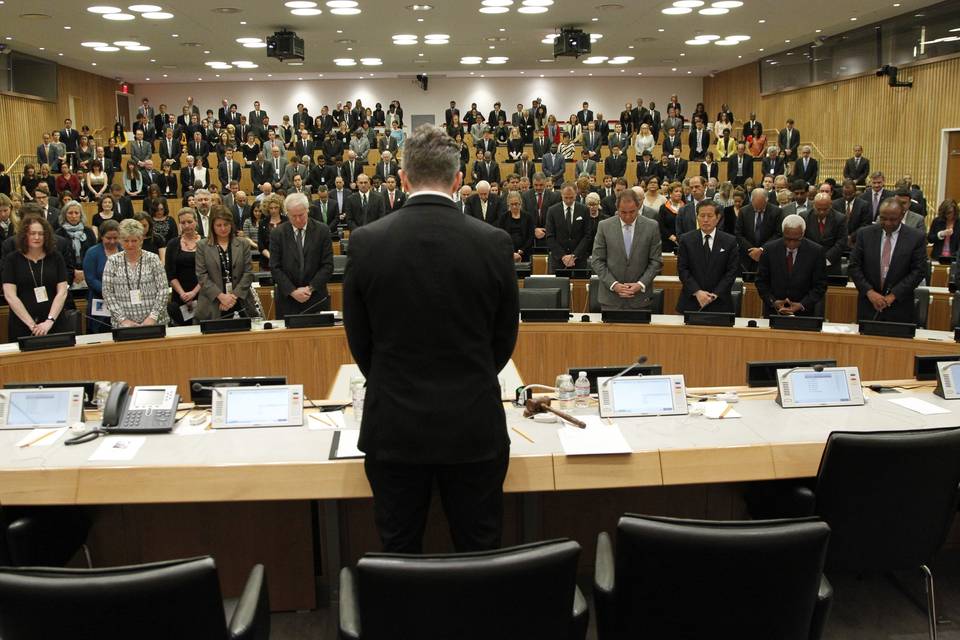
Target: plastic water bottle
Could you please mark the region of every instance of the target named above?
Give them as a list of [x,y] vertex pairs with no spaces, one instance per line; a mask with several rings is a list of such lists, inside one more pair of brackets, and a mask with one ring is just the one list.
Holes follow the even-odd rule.
[[557,393],[557,397],[560,402],[569,402],[574,400],[575,396],[575,387],[571,376],[567,374],[562,374],[558,376]]
[[351,397],[353,413],[355,422],[359,425],[362,419],[362,415],[365,396],[365,379],[361,376],[354,376],[350,382]]
[[575,383],[575,407],[587,407],[589,403],[591,387],[590,382],[585,371],[580,371],[577,379]]

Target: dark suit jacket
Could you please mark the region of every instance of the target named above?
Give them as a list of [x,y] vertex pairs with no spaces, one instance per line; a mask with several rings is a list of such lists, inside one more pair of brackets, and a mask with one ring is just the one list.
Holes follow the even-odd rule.
[[829,266],[825,265],[826,273],[832,275],[841,275],[841,258],[848,246],[848,237],[847,222],[844,214],[832,209],[827,213],[824,223],[824,232],[821,236],[818,220],[814,211],[809,211],[803,216],[806,222],[806,228],[805,237],[822,246],[825,260],[830,262]]
[[540,160],[544,154],[549,152],[551,148],[551,142],[545,138],[534,138],[532,145],[533,153],[533,160]]
[[526,176],[531,182],[536,169],[535,164],[531,159],[526,162],[526,168],[524,171],[523,161],[518,161],[514,163],[513,168],[514,172],[522,178],[522,177]]
[[235,180],[239,181],[241,178],[241,167],[239,163],[235,161],[232,162],[232,171],[228,176],[228,163],[224,161],[219,164],[218,171],[218,175],[223,192],[229,192],[229,180]]
[[585,205],[578,203],[573,203],[573,222],[572,227],[567,223],[564,203],[560,201],[549,208],[547,212],[546,235],[547,244],[550,250],[549,269],[551,273],[557,269],[565,268],[561,260],[564,255],[572,254],[576,256],[576,263],[575,268],[582,269],[588,268],[588,259],[592,246],[591,226],[589,212]]
[[522,209],[529,214],[533,218],[536,228],[546,228],[547,212],[552,205],[560,202],[560,196],[558,192],[550,190],[545,190],[542,199],[542,206],[538,208],[538,199],[536,193],[532,188],[521,193]]
[[859,185],[864,185],[870,173],[870,161],[866,158],[861,156],[859,163],[856,163],[853,157],[846,160],[842,176],[846,179],[852,179]]
[[319,185],[325,185],[329,190],[333,190],[335,186],[335,181],[337,174],[336,166],[325,164],[322,167],[318,164],[314,164],[311,168],[306,183],[313,188],[314,193],[317,193]]
[[744,122],[742,130],[742,138],[745,139],[749,136],[753,135],[753,129],[754,123],[761,126],[761,131],[763,131],[763,126],[760,121],[756,121],[752,122],[748,120]]
[[817,159],[810,157],[808,161],[806,169],[804,169],[804,158],[798,158],[794,165],[793,174],[794,179],[800,179],[804,180],[809,184],[816,184],[819,173],[819,165]]
[[[340,213],[337,201],[332,198],[328,198],[327,203],[327,217],[326,224],[332,237],[336,236]],[[323,224],[323,211],[320,200],[316,200],[311,205],[309,212],[310,216],[319,222]]]
[[603,161],[604,171],[604,175],[610,176],[616,179],[624,176],[626,171],[627,162],[626,155],[621,153],[619,157],[615,157],[612,155],[607,156]]
[[[344,324],[351,353],[368,382],[359,445],[369,458],[407,463],[461,463],[490,459],[506,453],[509,443],[496,375],[509,359],[516,343],[519,304],[510,237],[503,231],[460,214],[452,202],[438,195],[412,196],[405,209],[351,235],[349,260],[344,279]],[[436,403],[437,397],[458,398],[456,403]],[[398,312],[407,319],[396,323]]]
[[180,159],[182,152],[182,146],[179,139],[174,136],[171,140],[172,154],[167,143],[165,136],[158,143],[158,150],[161,161],[161,169],[162,167],[162,163],[168,159],[173,160],[173,169],[180,169]]
[[735,186],[742,186],[745,182],[747,178],[753,178],[753,165],[754,161],[753,157],[745,153],[743,157],[742,166],[742,177],[737,175],[738,168],[740,164],[739,157],[735,154],[727,160],[728,169],[727,170],[727,179],[732,182]]
[[651,159],[647,163],[640,159],[636,164],[636,175],[637,181],[642,181],[647,179],[652,176],[659,176],[659,165]]
[[304,155],[308,156],[312,159],[314,156],[315,147],[313,141],[300,139],[294,145],[294,151],[297,157],[301,159]]
[[789,149],[792,150],[791,159],[794,160],[798,157],[797,151],[800,141],[800,132],[795,128],[791,131],[785,128],[778,133],[778,142],[780,149],[785,150]]
[[682,181],[686,178],[688,170],[688,161],[682,158],[676,159],[671,158],[669,163],[673,165],[674,180]]
[[[687,311],[734,312],[731,294],[731,290],[739,271],[739,264],[736,237],[715,229],[712,239],[710,256],[708,261],[703,248],[703,236],[699,230],[694,229],[678,237],[678,249],[677,263],[678,275],[682,284],[682,290],[677,302],[676,309],[679,314]],[[717,299],[702,309],[694,294],[700,289],[717,295]]]
[[771,160],[768,156],[763,158],[762,163],[762,174],[774,176],[783,175],[785,172],[785,164],[783,159],[779,156]]
[[764,244],[764,251],[759,262],[756,287],[764,307],[764,316],[775,315],[774,301],[788,299],[792,302],[799,302],[805,309],[796,315],[814,316],[816,304],[823,300],[826,290],[825,258],[823,248],[815,242],[806,238],[801,239],[791,273],[787,271],[785,243],[781,237]]
[[740,248],[742,268],[746,271],[756,271],[758,267],[757,263],[752,260],[746,252],[750,249],[756,247],[762,247],[771,239],[781,234],[781,210],[773,204],[768,203],[764,211],[761,229],[756,229],[757,214],[752,205],[747,205],[742,208],[735,226],[735,234]]
[[[269,245],[270,255],[270,271],[275,283],[277,316],[282,317],[287,313],[298,313],[300,306],[307,307],[315,305],[312,311],[316,312],[329,307],[329,299],[324,303],[320,301],[328,297],[327,284],[333,272],[333,253],[329,230],[325,225],[308,218],[303,245],[303,278],[300,277],[301,255],[297,246],[294,227],[291,222],[285,222],[271,232]],[[308,285],[313,288],[313,293],[308,302],[302,305],[289,296],[294,289]]]
[[711,142],[711,133],[704,127],[701,134],[701,152],[697,153],[697,147],[696,142],[698,133],[696,129],[691,129],[688,135],[689,157],[690,161],[698,160],[702,160],[709,149]]
[[368,195],[367,207],[363,208],[360,192],[353,192],[346,200],[344,207],[344,212],[346,215],[346,221],[351,232],[358,227],[371,223],[381,218],[386,215],[385,203],[382,197],[377,191],[369,190]]
[[879,205],[888,198],[893,196],[893,192],[882,188],[876,212],[874,211],[873,204],[873,189],[868,187],[859,197],[865,202],[869,222],[874,222],[879,211]]
[[343,162],[340,168],[340,173],[347,187],[356,182],[356,178],[363,172],[363,164],[358,160],[354,161],[353,170],[352,172],[351,170],[349,161]]
[[390,201],[390,194],[385,188],[381,188],[381,195],[383,199],[386,213],[391,213],[403,207],[406,201],[407,194],[399,189],[400,188],[395,189],[393,196],[395,198],[392,207]]
[[485,180],[491,183],[495,182],[499,183],[501,181],[499,164],[494,160],[489,163],[477,161],[473,163],[473,169],[474,183]]
[[273,165],[269,162],[265,161],[263,162],[258,162],[251,165],[251,176],[255,192],[259,193],[259,186],[267,182],[273,182],[274,178],[274,174]]
[[662,144],[662,154],[664,155],[671,156],[673,148],[682,146],[680,135],[679,133],[672,138],[666,135],[664,136],[664,140]]
[[[884,232],[881,226],[872,224],[857,231],[856,243],[851,253],[848,271],[860,294],[858,298],[858,319],[876,319],[885,321],[910,323],[915,321],[914,300],[914,291],[924,277],[927,265],[926,238],[922,232],[901,224],[898,239],[893,252],[887,276],[881,287],[880,269],[881,251]],[[882,294],[893,293],[896,299],[892,305],[878,314],[865,295],[872,289]]]
[[844,215],[847,227],[848,241],[848,245],[852,246],[856,233],[860,227],[871,224],[870,213],[867,203],[860,198],[855,196],[852,200],[851,210],[849,214],[847,212],[847,203],[843,197],[833,200],[833,208]]
[[481,200],[478,194],[473,194],[465,203],[464,213],[478,219],[493,225],[497,224],[500,218],[506,211],[505,201],[498,196],[492,193],[488,195],[487,214],[485,219],[482,214]]
[[[941,254],[945,240],[938,237],[939,232],[946,230],[946,220],[942,218],[938,217],[932,221],[927,240],[933,244],[931,255],[934,259],[938,258]],[[960,225],[955,225],[954,231],[949,238],[950,254],[956,256],[960,245]]]
[[697,229],[696,214],[696,202],[691,200],[682,207],[678,213],[675,226],[676,227],[675,234],[678,239],[685,234],[689,232]]
[[389,170],[386,167],[386,163],[382,160],[378,161],[375,167],[374,175],[380,177],[382,181],[385,181],[388,176],[392,175],[396,178],[398,176],[399,164],[396,160],[391,159]]
[[709,178],[714,178],[719,179],[719,163],[715,162],[711,163],[709,170],[705,162],[701,162],[699,165],[699,175],[705,180],[709,180]]

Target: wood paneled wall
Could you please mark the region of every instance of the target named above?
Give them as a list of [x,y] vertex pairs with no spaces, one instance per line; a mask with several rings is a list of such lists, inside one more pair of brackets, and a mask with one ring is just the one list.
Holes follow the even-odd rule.
[[802,141],[814,143],[827,158],[848,158],[854,144],[862,144],[873,169],[884,171],[890,183],[907,173],[923,187],[929,201],[937,192],[938,170],[942,128],[960,127],[960,82],[960,56],[951,59],[901,68],[901,79],[912,77],[914,88],[889,88],[886,79],[870,75],[764,96],[760,96],[759,63],[753,63],[725,71],[704,79],[704,100],[708,113],[715,114],[723,102],[727,103],[738,120],[747,118],[754,110],[774,142],[771,129],[783,127],[786,119],[792,117],[801,133]]
[[3,124],[0,133],[0,161],[9,167],[18,155],[34,153],[44,131],[50,131],[62,127],[63,118],[69,117],[69,98],[74,95],[76,111],[74,126],[79,129],[84,123],[94,130],[105,128],[111,130],[116,117],[115,91],[118,86],[114,80],[61,65],[58,69],[58,99],[56,103],[10,95],[0,94],[0,120]]

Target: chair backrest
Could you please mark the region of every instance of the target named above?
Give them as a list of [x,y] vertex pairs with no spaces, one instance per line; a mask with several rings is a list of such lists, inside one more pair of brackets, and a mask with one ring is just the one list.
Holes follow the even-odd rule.
[[344,273],[346,265],[348,259],[348,255],[334,255],[333,257],[334,273]]
[[594,275],[590,279],[587,285],[588,289],[588,313],[601,313],[601,306],[599,302],[599,292],[600,282],[598,276]]
[[563,308],[560,302],[561,296],[561,291],[556,288],[551,288],[529,289],[526,287],[519,289],[519,309],[554,309]]
[[524,289],[545,288],[556,288],[560,290],[560,307],[570,309],[570,278],[565,276],[540,276],[538,277],[529,277],[524,280]]
[[960,292],[956,292],[952,294],[951,301],[951,322],[950,329],[953,329],[960,325]]
[[715,638],[808,640],[830,533],[827,524],[813,519],[769,521],[713,522],[652,517],[627,514],[617,524],[615,574],[615,638]]
[[435,555],[368,554],[358,561],[357,574],[362,636],[365,640],[408,638],[456,638],[460,640],[506,638],[569,638],[580,544],[569,540],[556,540],[487,552]]
[[960,428],[955,429],[878,432],[834,432],[830,434],[821,460],[816,489],[816,514],[829,524],[833,530],[827,568],[894,570],[916,568],[928,562],[941,546],[955,515],[960,477]]
[[927,328],[928,315],[930,300],[930,293],[928,287],[917,287],[914,293],[915,315],[916,325],[921,328]]
[[37,638],[96,638],[100,640],[170,640],[215,640],[229,637],[214,559],[207,557],[131,566],[96,569],[31,568],[0,568],[0,636],[6,640]]
[[340,250],[342,255],[347,255],[349,246],[349,239],[340,239]]
[[664,314],[664,290],[654,288],[650,297],[650,309],[653,314]]
[[740,290],[731,290],[731,298],[733,309],[735,316],[740,317],[742,316],[742,303],[743,293],[742,289]]

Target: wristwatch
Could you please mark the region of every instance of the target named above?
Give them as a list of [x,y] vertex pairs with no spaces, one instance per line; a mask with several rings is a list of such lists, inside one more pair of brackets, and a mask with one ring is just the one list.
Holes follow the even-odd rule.
[[55,323],[55,318],[51,316],[48,316],[47,319],[48,320],[54,323]]

